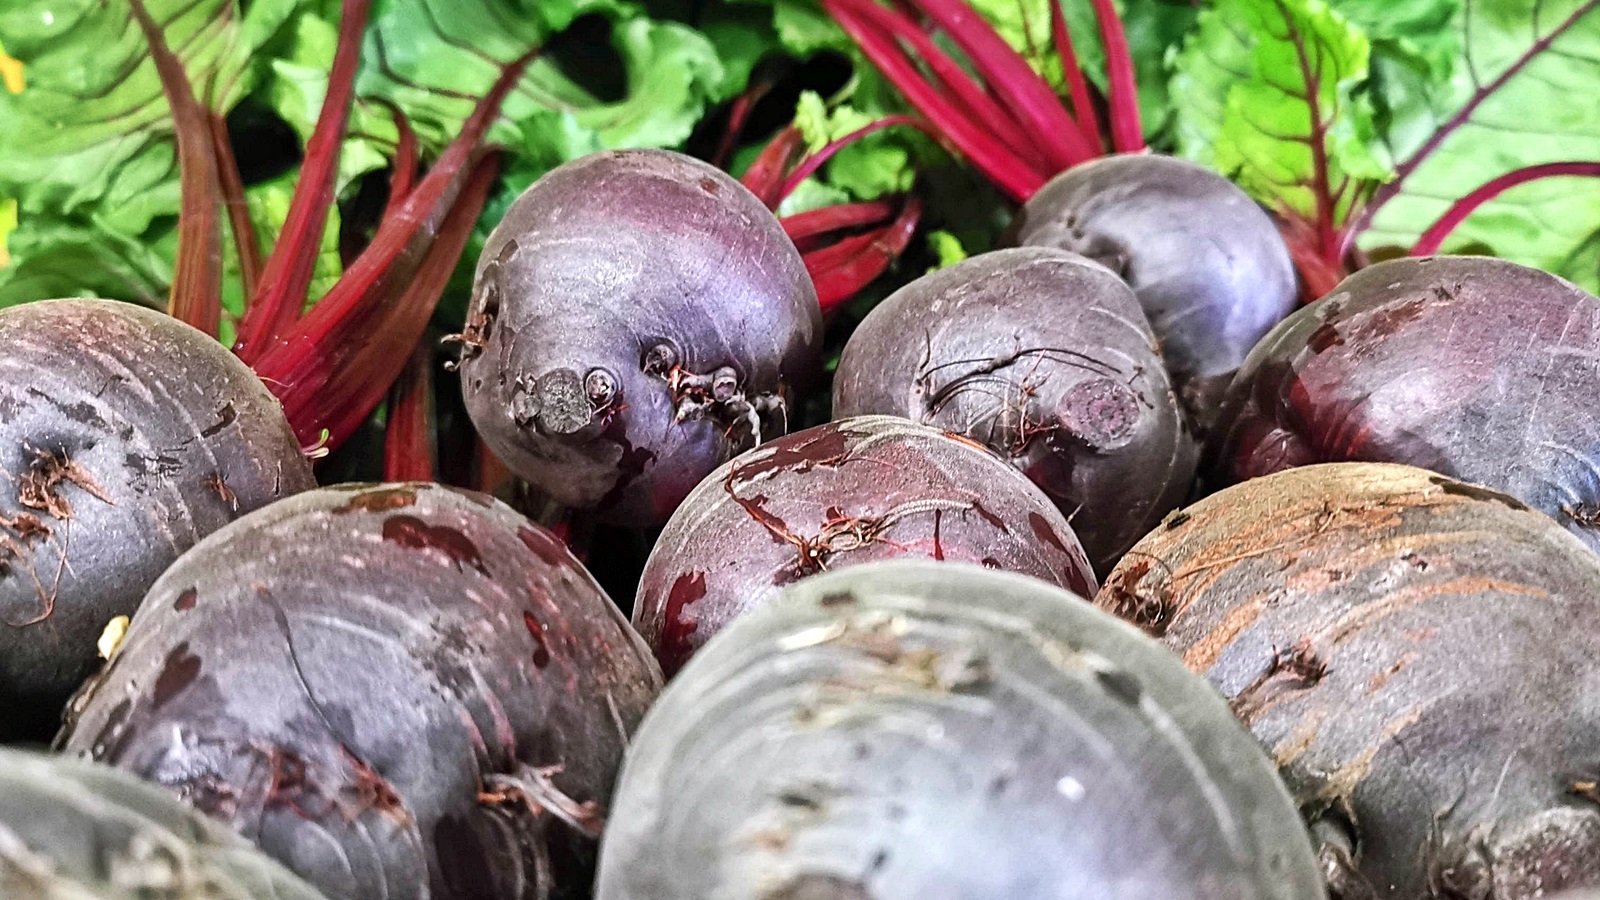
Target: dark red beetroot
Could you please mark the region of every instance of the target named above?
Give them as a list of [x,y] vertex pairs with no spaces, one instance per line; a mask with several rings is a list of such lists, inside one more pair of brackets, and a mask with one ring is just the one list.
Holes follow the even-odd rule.
[[592,579],[552,536],[488,496],[412,483],[317,490],[272,506],[213,535],[179,560],[150,591],[108,669],[78,701],[64,738],[65,750],[111,763],[157,782],[247,835],[329,895],[350,900],[585,897],[597,838],[627,735],[656,694],[661,676],[648,650]]
[[974,442],[896,417],[866,416],[828,423],[780,439],[727,463],[700,484],[668,522],[645,566],[634,610],[634,622],[670,675],[733,618],[768,602],[782,586],[818,572],[889,558],[917,557],[968,562],[1027,574],[1092,597],[1096,580],[1073,531],[1049,499],[1016,470]]
[[1212,688],[1156,643],[1069,592],[1031,578],[964,565],[899,559],[821,575],[785,589],[771,604],[730,625],[674,679],[641,725],[627,756],[602,854],[598,900],[1325,900],[1310,842],[1271,763]]
[[1307,463],[1350,460],[1406,463],[1503,491],[1555,518],[1595,549],[1600,547],[1600,417],[1594,414],[1600,393],[1600,301],[1560,278],[1499,259],[1480,257],[1431,257],[1382,262],[1345,279],[1333,293],[1287,319],[1256,347],[1230,390],[1216,445],[1209,450],[1211,476],[1221,485]]
[[1215,419],[1217,405],[1232,376],[1256,342],[1296,306],[1295,270],[1287,248],[1271,218],[1243,191],[1223,177],[1194,163],[1167,156],[1143,154],[1113,156],[1082,163],[1056,176],[1025,204],[1012,225],[1009,239],[1016,244],[1057,247],[1090,257],[1120,274],[1138,296],[1160,345],[1175,387],[1200,427]]
[[662,522],[703,476],[739,451],[787,431],[787,392],[804,386],[816,372],[822,328],[816,295],[801,258],[773,215],[744,186],[707,164],[665,150],[602,152],[561,166],[534,184],[517,200],[491,236],[480,259],[460,370],[468,411],[488,446],[520,476],[564,505],[592,509],[604,521],[642,525]]
[[834,415],[892,414],[960,433],[983,443],[1027,474],[1065,513],[1100,575],[1109,571],[1121,554],[1186,497],[1194,474],[1196,448],[1183,423],[1154,338],[1132,291],[1110,271],[1076,254],[1043,247],[1003,250],[978,256],[914,281],[877,306],[855,330],[844,350],[834,382]]
[[1600,641],[1592,622],[1600,589],[1600,560],[1556,524],[1509,497],[1408,466],[1338,463],[1300,468],[1234,486],[1179,512],[1133,549],[1101,590],[1097,603],[1147,628],[1230,697],[1235,712],[1269,748],[1323,843],[1322,857],[1337,898],[1525,900],[1575,886],[1600,886],[1600,755]]
[[132,612],[151,584],[185,549],[238,516],[314,485],[312,474],[279,404],[247,367],[214,340],[169,316],[132,305],[103,300],[56,300],[22,305],[0,311],[0,711],[0,740],[49,739],[69,695],[96,665],[96,637],[111,618]]

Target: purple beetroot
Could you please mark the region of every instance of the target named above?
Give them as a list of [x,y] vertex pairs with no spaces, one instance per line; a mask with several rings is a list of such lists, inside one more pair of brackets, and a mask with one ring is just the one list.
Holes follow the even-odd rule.
[[1221,485],[1308,463],[1346,461],[1394,462],[1417,466],[1504,492],[1558,520],[1592,548],[1600,548],[1600,416],[1594,413],[1600,393],[1600,300],[1558,277],[1504,260],[1482,257],[1424,257],[1381,262],[1349,277],[1330,294],[1281,323],[1253,352],[1229,392],[1223,418],[1208,453],[1210,478]]
[[1027,201],[1012,224],[1010,239],[1020,245],[1059,247],[1097,260],[1122,276],[1138,296],[1160,345],[1173,381],[1199,429],[1213,421],[1217,405],[1232,376],[1256,342],[1294,308],[1297,298],[1295,272],[1288,248],[1270,217],[1236,185],[1210,170],[1178,158],[1153,154],[1122,154],[1081,163],[1056,176]]
[[1029,476],[1067,516],[1099,574],[1107,573],[1124,551],[1188,496],[1197,449],[1185,426],[1153,336],[1134,292],[1111,271],[1081,256],[1054,248],[1026,247],[983,254],[913,281],[876,307],[858,327],[845,347],[834,383],[834,415],[891,414],[956,432],[983,443]]
[[1043,494],[1013,468],[972,441],[896,417],[866,416],[833,422],[784,437],[727,463],[700,484],[668,522],[645,566],[633,619],[669,675],[731,620],[766,603],[785,585],[816,573],[883,559],[916,557],[967,562],[1030,575],[1090,596],[1095,577],[1069,524]]
[[0,311],[0,710],[0,740],[48,739],[71,692],[96,666],[96,638],[111,618],[132,612],[152,582],[187,548],[240,515],[314,486],[311,470],[278,402],[248,368],[216,341],[169,316],[133,305],[103,300],[53,300],[20,305]]
[[771,212],[732,177],[706,164],[665,150],[601,152],[561,166],[527,189],[493,231],[479,262],[460,369],[468,411],[487,444],[514,472],[563,505],[592,510],[603,521],[640,526],[662,522],[702,477],[738,452],[786,432],[792,391],[804,388],[816,374],[822,329],[817,298],[801,257]]
[[322,489],[273,505],[216,533],[181,558],[150,590],[108,667],[75,702],[63,743],[65,751],[101,760],[149,779],[237,829],[331,896],[352,900],[443,900],[586,897],[595,847],[627,736],[660,687],[659,669],[621,614],[559,541],[496,500],[435,485],[404,483]]

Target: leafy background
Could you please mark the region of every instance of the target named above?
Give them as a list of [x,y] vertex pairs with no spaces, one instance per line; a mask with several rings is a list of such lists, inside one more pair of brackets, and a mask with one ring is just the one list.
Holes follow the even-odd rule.
[[[1407,247],[1451,202],[1494,176],[1521,166],[1600,155],[1600,0],[1124,0],[1121,6],[1140,81],[1140,102],[1152,147],[1203,162],[1230,176],[1270,209],[1377,255]],[[504,62],[534,44],[546,48],[507,103],[491,137],[506,149],[506,167],[478,228],[478,243],[519,191],[554,165],[600,148],[658,146],[710,154],[726,129],[727,103],[756,79],[782,72],[729,165],[737,172],[776,129],[794,117],[813,148],[902,104],[811,0],[379,0],[364,48],[357,103],[340,170],[341,206],[318,263],[319,285],[330,284],[371,221],[397,133],[385,102],[406,112],[428,152],[438,152]],[[171,126],[158,80],[123,0],[8,0],[0,18],[0,306],[51,296],[100,295],[159,306],[172,272],[179,184]],[[337,0],[148,0],[208,105],[228,116],[252,217],[266,241],[282,226],[302,146],[318,113],[335,44]],[[887,131],[841,154],[789,200],[786,212],[903,189],[915,180],[929,207],[921,243],[862,305],[896,281],[988,247],[1011,214],[1003,199],[925,140]],[[1471,217],[1445,249],[1489,251],[1548,269],[1600,291],[1600,179],[1558,179],[1515,188]],[[974,5],[1046,77],[1059,79],[1059,62],[1047,40],[1050,0],[975,0]],[[1081,56],[1096,82],[1103,59],[1087,1],[1067,0]],[[458,317],[465,280],[460,273],[440,315]]]

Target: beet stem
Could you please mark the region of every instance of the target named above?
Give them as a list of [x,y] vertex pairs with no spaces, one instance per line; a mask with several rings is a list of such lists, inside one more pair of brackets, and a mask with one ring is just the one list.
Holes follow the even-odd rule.
[[384,480],[392,482],[436,480],[435,415],[432,374],[433,348],[420,341],[400,377],[390,392],[385,444]]
[[343,0],[338,41],[328,87],[281,233],[266,263],[258,289],[251,293],[233,350],[241,359],[253,364],[300,318],[320,251],[329,211],[333,204],[341,145],[347,130],[356,73],[372,0]]
[[893,12],[869,0],[855,3],[854,12],[864,16],[885,33],[909,43],[943,88],[942,94],[950,95],[969,121],[981,125],[1006,144],[1017,158],[1026,160],[1036,168],[1047,172],[1051,165],[1031,136],[1027,125],[989,94],[983,86],[974,81],[965,69],[941,49],[929,34],[910,16]]
[[146,40],[174,119],[181,184],[181,204],[174,280],[170,290],[168,310],[171,315],[215,338],[220,325],[223,264],[220,213],[223,198],[209,112],[198,102],[181,60],[168,48],[163,34],[142,0],[129,0],[132,12]]
[[419,166],[417,139],[408,119],[398,107],[390,105],[398,136],[393,170],[391,174],[388,199],[380,221],[384,220],[397,211],[410,194],[415,185],[417,171]]
[[921,201],[913,195],[906,202],[896,220],[887,226],[843,241],[804,256],[808,271],[812,276],[823,314],[829,315],[882,273],[905,249],[914,233],[921,214]]
[[888,199],[881,199],[875,201],[837,205],[784,217],[780,222],[791,239],[797,243],[833,232],[883,224],[894,216],[898,204]]
[[960,109],[943,96],[919,74],[911,60],[895,44],[891,37],[873,28],[844,5],[849,0],[823,0],[825,7],[868,57],[918,110],[938,127],[960,151],[1000,189],[1013,199],[1024,202],[1042,187],[1050,174],[1034,167],[1027,160],[1016,158],[1003,143],[964,116]]
[[406,278],[384,278],[372,283],[365,303],[334,322],[310,346],[322,348],[309,360],[311,364],[292,377],[280,396],[292,426],[302,440],[327,430],[325,446],[334,450],[350,437],[371,414],[402,370],[426,329],[427,323],[460,258],[499,171],[499,156],[490,153],[473,165],[455,204],[449,209],[435,236],[427,243],[422,260]]
[[876,132],[895,126],[911,126],[924,131],[937,141],[939,137],[937,131],[916,117],[905,115],[890,115],[875,121],[831,142],[815,153],[805,158],[787,177],[779,188],[776,205],[780,204],[840,150]]
[[1121,152],[1142,152],[1146,147],[1143,136],[1134,68],[1122,23],[1111,0],[1091,0],[1099,24],[1107,61],[1111,131],[1114,147]]
[[[1308,107],[1310,132],[1306,141],[1312,155],[1313,179],[1310,187],[1316,203],[1316,245],[1322,262],[1336,268],[1339,264],[1342,248],[1342,240],[1335,220],[1327,145],[1327,122],[1322,113],[1319,97],[1320,66],[1313,67],[1307,53],[1305,37],[1296,26],[1292,15],[1283,0],[1274,1],[1284,21],[1288,35],[1294,46],[1305,91],[1304,98]],[[1098,4],[1110,0],[1093,0]]]
[[[480,210],[498,163],[493,158],[476,167],[472,164],[478,147],[504,101],[538,51],[534,49],[508,65],[463,124],[459,134],[392,216],[382,222],[373,240],[323,299],[282,339],[269,348],[253,367],[283,403],[292,426],[303,441],[326,427],[332,432],[328,446],[337,447],[380,401],[403,366],[450,274],[436,275],[429,267],[452,268],[469,234],[455,235],[446,220],[462,205],[458,201],[466,188],[486,194],[476,199]],[[423,297],[416,284],[438,282],[415,326],[396,327],[396,318],[385,318],[386,299],[398,295],[414,301]],[[435,257],[429,247],[448,238],[459,245],[448,261]],[[326,394],[335,383],[361,395],[359,402],[346,395],[332,401]],[[415,316],[419,311],[406,308],[395,317]],[[373,345],[386,348],[377,352],[364,352]]]
[[992,25],[963,0],[914,0],[965,53],[1001,101],[1010,105],[1030,127],[1030,132],[1054,164],[1052,174],[1099,155],[1097,148],[1090,147],[1073,119],[1069,116],[1052,89],[999,35]]
[[751,85],[735,99],[730,108],[729,119],[726,129],[710,162],[719,169],[725,169],[740,136],[743,132],[758,102],[769,93],[774,86],[771,80],[761,80]]
[[741,179],[741,183],[760,199],[769,209],[774,209],[782,202],[779,193],[782,188],[785,174],[795,158],[803,148],[805,139],[797,127],[789,126],[778,133],[754,160]]
[[217,161],[221,188],[237,253],[244,293],[247,297],[253,294],[260,277],[262,266],[260,243],[249,209],[242,180],[228,135],[224,117],[213,112],[209,115],[214,153]]
[[1066,0],[1054,0],[1051,5],[1052,28],[1057,50],[1062,57],[1063,73],[1068,86],[1072,106],[1075,117],[1087,140],[1096,147],[1104,147],[1105,140],[1100,128],[1097,111],[1090,93],[1078,59],[1065,15],[1063,4]]
[[1565,176],[1600,177],[1600,162],[1569,161],[1549,163],[1525,167],[1496,177],[1455,202],[1439,219],[1422,234],[1410,252],[1411,256],[1427,256],[1436,254],[1450,234],[1478,208],[1511,188],[1540,179]]

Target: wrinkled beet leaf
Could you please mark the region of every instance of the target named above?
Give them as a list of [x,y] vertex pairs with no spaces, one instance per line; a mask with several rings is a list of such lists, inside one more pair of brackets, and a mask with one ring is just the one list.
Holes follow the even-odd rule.
[[1416,0],[1394,7],[1357,0],[1224,0],[1206,13],[1178,56],[1173,82],[1179,151],[1223,170],[1280,215],[1310,298],[1324,293],[1372,253],[1478,249],[1564,274],[1593,289],[1600,286],[1600,271],[1583,264],[1585,248],[1600,231],[1600,182],[1583,179],[1600,159],[1600,108],[1572,105],[1570,97],[1591,93],[1599,70],[1600,2],[1569,0],[1554,7],[1526,0],[1488,10],[1480,0]]

